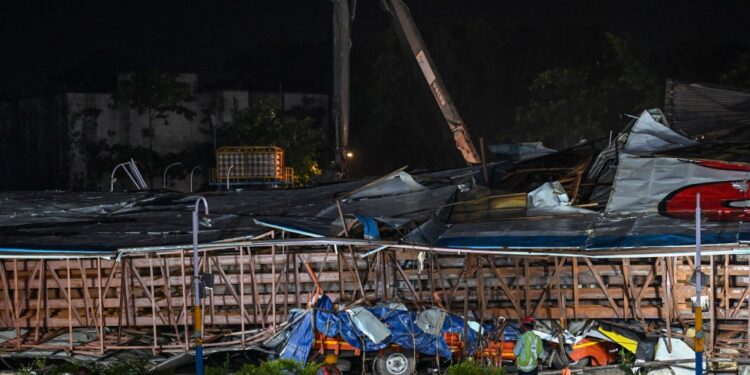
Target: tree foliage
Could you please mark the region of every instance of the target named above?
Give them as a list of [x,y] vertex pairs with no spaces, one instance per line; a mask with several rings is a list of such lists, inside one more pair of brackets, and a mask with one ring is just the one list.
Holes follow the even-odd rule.
[[321,173],[318,161],[320,150],[324,147],[322,131],[311,126],[313,122],[310,117],[283,112],[280,108],[280,103],[276,97],[266,97],[255,100],[247,109],[238,112],[233,122],[225,124],[217,130],[217,138],[219,145],[230,146],[260,146],[271,145],[283,148],[285,152],[285,165],[294,168],[296,181],[307,184],[312,177]]
[[258,364],[246,364],[236,371],[232,370],[228,358],[221,367],[209,367],[205,369],[206,375],[315,375],[320,367],[320,364],[311,362],[306,364],[302,364],[294,360],[286,359],[280,359],[265,361]]
[[721,82],[725,84],[742,88],[750,89],[750,53],[746,53],[741,56],[730,69],[730,70],[721,76]]
[[178,81],[175,74],[162,72],[155,70],[148,70],[140,72],[134,73],[129,79],[119,84],[112,97],[113,104],[123,103],[135,110],[140,115],[146,115],[148,120],[148,131],[144,133],[149,139],[149,149],[153,152],[153,142],[155,137],[154,126],[154,120],[163,120],[167,125],[167,118],[171,113],[180,114],[190,121],[196,113],[183,104],[193,100],[192,91],[188,83]]
[[617,130],[622,126],[621,114],[631,112],[635,114],[646,108],[660,106],[663,81],[645,62],[643,58],[635,51],[631,39],[606,34],[607,49],[600,59],[583,65],[556,67],[540,72],[529,85],[530,98],[528,103],[517,110],[515,130],[504,137],[503,141],[536,141],[541,140],[547,145],[559,148],[571,146],[583,139],[591,140],[606,135],[609,130]]

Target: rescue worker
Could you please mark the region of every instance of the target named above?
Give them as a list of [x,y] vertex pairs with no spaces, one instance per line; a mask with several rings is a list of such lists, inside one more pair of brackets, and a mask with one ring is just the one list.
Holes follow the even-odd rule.
[[334,354],[329,354],[324,357],[323,366],[320,367],[315,375],[341,375],[341,371],[337,367],[337,356]]
[[533,332],[535,321],[532,317],[527,317],[523,319],[521,326],[522,333],[517,340],[514,349],[514,353],[516,357],[516,363],[519,374],[529,375],[536,375],[538,372],[538,359],[541,355],[543,350],[541,339]]

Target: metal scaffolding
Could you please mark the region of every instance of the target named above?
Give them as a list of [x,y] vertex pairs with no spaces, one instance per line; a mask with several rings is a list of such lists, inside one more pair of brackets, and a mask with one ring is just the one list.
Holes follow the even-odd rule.
[[[514,320],[527,315],[558,321],[563,328],[572,320],[591,319],[639,322],[645,332],[673,336],[671,327],[680,326],[685,330],[692,324],[691,297],[696,289],[689,283],[694,270],[691,248],[670,248],[611,251],[473,251],[466,249],[432,248],[377,241],[341,239],[284,239],[283,233],[271,233],[243,242],[205,244],[200,246],[199,272],[214,274],[213,287],[207,289],[203,300],[205,348],[245,348],[263,341],[285,324],[292,308],[304,308],[318,287],[337,304],[366,303],[382,300],[398,300],[413,305],[442,307],[451,312],[486,320],[501,316]],[[116,258],[12,256],[0,259],[0,328],[13,332],[0,346],[3,352],[12,353],[30,350],[62,350],[74,354],[100,354],[123,349],[144,349],[162,353],[191,351],[193,265],[190,246],[120,249]],[[704,246],[702,271],[707,277],[703,291],[710,301],[705,317],[708,356],[719,354],[720,349],[733,348],[746,357],[750,348],[750,247]],[[85,342],[74,338],[77,329],[91,333]]]

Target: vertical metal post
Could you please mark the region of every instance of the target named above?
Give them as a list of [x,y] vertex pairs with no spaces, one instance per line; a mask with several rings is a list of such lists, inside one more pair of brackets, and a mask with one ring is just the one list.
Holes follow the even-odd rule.
[[333,82],[333,113],[336,139],[335,162],[340,166],[347,161],[345,155],[348,148],[349,128],[350,73],[351,23],[349,8],[349,0],[332,0],[333,6],[333,63],[334,67]]
[[234,165],[230,165],[227,171],[226,178],[226,189],[229,190],[230,188],[230,176],[231,172],[234,167]]
[[[66,297],[68,304],[68,319],[69,349],[71,353],[73,350],[73,335],[72,320],[73,318],[72,309],[71,286],[70,263],[70,259],[66,257],[66,266],[67,288],[67,293]],[[54,273],[54,270],[51,271]]]
[[696,241],[695,266],[695,280],[696,294],[695,317],[695,371],[696,375],[701,375],[703,372],[703,360],[704,338],[702,323],[701,287],[701,221],[700,193],[698,192],[696,196],[695,223],[695,237]]
[[[271,288],[271,299],[270,301],[271,305],[272,325],[272,332],[276,332],[276,325],[277,321],[276,316],[276,280],[276,270],[275,266],[276,252],[276,246],[272,244],[271,249],[271,269],[272,273]],[[271,237],[273,240],[274,234],[272,231]]]
[[204,203],[205,213],[208,214],[208,204],[204,197],[198,197],[195,204],[195,208],[192,214],[193,244],[193,265],[194,287],[194,315],[193,319],[195,346],[195,370],[197,375],[203,375],[203,332],[200,290],[199,260],[198,247],[199,220],[199,209],[201,200]]
[[244,253],[244,248],[241,246],[239,246],[239,258],[240,272],[239,276],[240,288],[240,301],[241,329],[241,333],[242,349],[244,352],[246,343],[245,336],[245,322],[246,316],[244,312],[245,310],[244,293],[244,261],[243,257]]

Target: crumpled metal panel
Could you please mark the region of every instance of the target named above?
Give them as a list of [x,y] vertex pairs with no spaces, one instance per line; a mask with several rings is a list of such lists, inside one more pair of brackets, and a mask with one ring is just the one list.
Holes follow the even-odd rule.
[[623,152],[627,154],[636,155],[651,155],[656,152],[661,151],[666,151],[678,148],[697,145],[699,143],[677,133],[666,126],[658,122],[648,111],[644,111],[631,129],[624,147]]
[[446,316],[446,312],[442,310],[432,308],[425,310],[419,313],[416,322],[417,326],[421,329],[426,333],[434,335],[440,335]]
[[348,194],[346,198],[350,200],[393,195],[402,194],[426,190],[427,188],[418,182],[408,173],[399,170],[382,177]]
[[626,157],[621,159],[615,179],[613,190],[606,208],[606,212],[623,214],[640,212],[645,213],[656,213],[660,202],[669,194],[688,185],[720,181],[744,180],[748,178],[748,172],[727,170],[704,167],[692,162],[675,158],[640,158]]
[[391,331],[369,311],[362,307],[352,307],[346,311],[357,329],[375,343],[380,343],[382,342],[391,335]]

